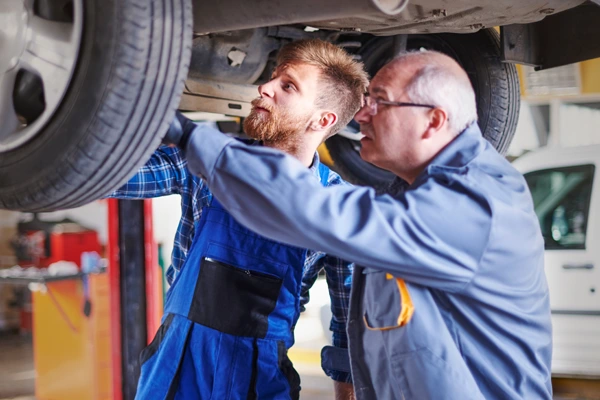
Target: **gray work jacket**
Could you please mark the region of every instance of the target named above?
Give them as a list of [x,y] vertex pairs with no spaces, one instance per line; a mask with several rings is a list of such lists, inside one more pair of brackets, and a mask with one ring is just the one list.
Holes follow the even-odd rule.
[[[275,150],[245,146],[212,130],[198,128],[191,137],[187,151],[190,171],[203,176],[216,197],[238,221],[259,234],[293,245],[327,252],[369,268],[355,270],[348,328],[354,385],[359,399],[460,399],[471,398],[502,399],[550,399],[551,324],[548,292],[543,263],[543,241],[526,181],[481,135],[475,123],[463,132],[440,153],[407,190],[393,195],[377,195],[373,189],[345,187],[321,188],[306,167],[291,157]],[[405,282],[414,310],[411,318],[401,326],[388,326],[398,319],[402,301],[397,278]]]

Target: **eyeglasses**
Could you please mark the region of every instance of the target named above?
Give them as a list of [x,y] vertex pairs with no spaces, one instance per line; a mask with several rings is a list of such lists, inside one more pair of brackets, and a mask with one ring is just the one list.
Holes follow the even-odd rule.
[[374,99],[366,94],[365,101],[363,107],[367,107],[370,115],[375,116],[378,111],[378,105],[382,105],[402,107],[419,107],[433,109],[437,106],[405,102],[396,102],[388,101],[380,99]]

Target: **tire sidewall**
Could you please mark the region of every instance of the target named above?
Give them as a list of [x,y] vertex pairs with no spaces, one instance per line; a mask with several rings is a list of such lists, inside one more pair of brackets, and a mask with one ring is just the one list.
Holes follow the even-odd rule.
[[140,168],[158,146],[172,119],[182,94],[191,56],[192,22],[191,0],[112,0],[101,2],[84,0],[84,27],[77,64],[66,94],[49,122],[32,140],[0,157],[0,208],[28,211],[47,211],[76,207],[104,197],[124,183]]

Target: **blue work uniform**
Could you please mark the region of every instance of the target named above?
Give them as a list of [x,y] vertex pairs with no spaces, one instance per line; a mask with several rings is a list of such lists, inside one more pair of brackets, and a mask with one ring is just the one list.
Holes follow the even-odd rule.
[[[181,216],[174,239],[171,263],[166,272],[167,285],[172,286],[175,278],[181,271],[195,235],[195,228],[200,221],[203,209],[210,204],[212,194],[203,180],[189,173],[187,161],[181,149],[161,146],[141,169],[125,184],[109,196],[124,199],[146,199],[175,194],[180,196],[181,206]],[[340,258],[321,253],[309,249],[304,267],[300,304],[301,312],[309,300],[310,290],[321,272],[325,273],[331,304],[331,316],[332,346],[324,347],[322,354],[322,366],[325,373],[335,381],[344,382],[351,382],[351,376],[348,364],[348,357],[346,328],[353,264]],[[328,173],[327,186],[346,185],[339,175],[327,169],[322,169]],[[317,179],[322,179],[319,155],[315,153],[312,165],[308,169]],[[260,142],[243,140],[252,146],[261,146]]]
[[[199,128],[192,134],[186,151],[190,172],[203,176],[213,193],[224,196],[223,205],[242,223],[260,234],[291,244],[339,255],[362,266],[354,268],[348,331],[353,383],[357,399],[552,399],[551,374],[552,334],[548,287],[544,270],[544,244],[528,187],[523,177],[483,137],[474,123],[442,149],[410,186],[397,192],[378,196],[372,188],[320,188],[298,161],[271,149],[252,148],[230,140],[217,131]],[[251,204],[253,213],[247,212],[246,204]]]
[[[287,351],[294,343],[293,329],[299,317],[302,276],[307,250],[279,243],[260,236],[245,228],[235,221],[216,199],[212,198],[210,205],[204,208],[188,256],[167,297],[163,322],[153,341],[141,354],[142,367],[136,399],[299,399],[300,379],[287,355]],[[329,172],[327,167],[320,164],[321,184],[326,185]]]

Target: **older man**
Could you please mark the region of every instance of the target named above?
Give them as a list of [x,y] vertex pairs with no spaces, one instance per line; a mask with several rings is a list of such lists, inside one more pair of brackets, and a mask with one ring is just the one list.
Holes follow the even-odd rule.
[[363,133],[361,157],[392,172],[409,185],[398,184],[390,195],[377,196],[372,188],[320,188],[298,162],[279,152],[245,146],[209,130],[195,129],[188,143],[187,152],[191,172],[203,175],[214,193],[239,221],[266,236],[295,245],[342,255],[362,266],[354,271],[348,332],[355,392],[358,399],[550,399],[551,326],[548,292],[543,263],[543,241],[526,182],[518,172],[484,140],[476,123],[475,97],[466,73],[450,58],[434,51],[404,54],[380,70],[371,82],[365,105],[356,116]]

